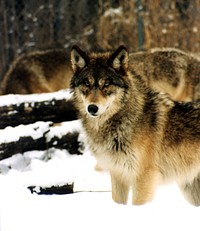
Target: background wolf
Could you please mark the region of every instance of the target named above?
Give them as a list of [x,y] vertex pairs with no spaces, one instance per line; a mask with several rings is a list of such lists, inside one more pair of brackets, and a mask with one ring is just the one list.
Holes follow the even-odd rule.
[[[188,53],[186,53],[177,49],[169,48],[165,48],[161,49],[157,49],[141,52],[132,53],[130,56],[130,65],[145,81],[147,85],[152,87],[159,91],[168,93],[172,99],[176,100],[187,101],[196,100],[200,99],[200,62],[198,58]],[[56,91],[65,88],[69,88],[69,83],[73,74],[71,67],[69,55],[66,49],[57,49],[55,50],[39,51],[31,52],[16,59],[4,77],[0,85],[0,94],[7,94],[12,93],[19,94],[25,94]]]
[[48,92],[52,92],[69,87],[69,83],[71,79],[72,73],[69,56],[68,52],[64,49],[50,49],[52,50],[40,51],[35,51],[21,56],[16,59],[12,64],[10,68],[3,78],[0,85],[0,94],[7,94],[11,93],[18,94],[26,94]]
[[176,181],[188,200],[195,205],[200,205],[200,190],[198,174],[200,173],[200,105],[196,103],[184,103],[176,102],[170,99],[165,95],[154,91],[147,87],[143,80],[129,64],[128,52],[125,47],[121,46],[113,53],[89,54],[86,53],[76,46],[74,46],[71,53],[72,66],[74,71],[74,75],[71,82],[71,87],[74,93],[75,103],[79,110],[83,125],[86,133],[87,141],[100,166],[104,169],[110,171],[112,186],[112,196],[115,201],[126,204],[130,187],[134,190],[132,198],[133,204],[144,204],[152,199],[156,188],[160,184],[169,181]]
[[147,85],[161,92],[168,93],[171,98],[175,100],[182,101],[189,101],[196,100],[200,99],[200,59],[196,56],[193,55],[174,48],[161,48],[163,49],[156,48],[148,51],[135,53],[131,54],[129,59],[130,61],[130,66],[146,81]]

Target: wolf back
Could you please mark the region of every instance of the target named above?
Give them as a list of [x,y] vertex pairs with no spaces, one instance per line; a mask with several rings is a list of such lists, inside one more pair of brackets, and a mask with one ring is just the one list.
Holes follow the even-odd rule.
[[71,67],[69,53],[64,49],[49,49],[51,50],[39,51],[34,51],[16,58],[3,78],[0,84],[0,94],[28,94],[35,93],[52,92],[69,87],[71,78],[73,74]]
[[130,67],[136,71],[141,76],[148,86],[149,86],[160,92],[168,93],[171,98],[177,101],[195,101],[200,100],[200,58],[195,55],[188,52],[187,53],[178,49],[172,48],[155,48],[147,51],[132,53],[129,58],[130,62]]

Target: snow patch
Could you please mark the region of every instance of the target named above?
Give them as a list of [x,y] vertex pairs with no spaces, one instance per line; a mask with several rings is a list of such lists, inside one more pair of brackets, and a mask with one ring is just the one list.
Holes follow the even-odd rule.
[[121,7],[117,7],[119,8],[109,8],[106,12],[105,10],[104,17],[108,17],[111,16],[112,17],[116,15],[122,15],[123,12],[123,8]]
[[56,136],[56,137],[60,138],[66,134],[68,133],[72,133],[76,132],[80,133],[82,132],[81,129],[82,131],[81,125],[81,121],[79,120],[73,120],[75,121],[63,122],[62,121],[62,126],[54,126],[50,128],[50,132],[46,135],[47,141],[47,142],[51,141],[52,138]]
[[20,125],[15,127],[11,127],[9,126],[4,129],[0,129],[0,143],[6,143],[13,142],[17,142],[21,136],[22,137],[30,136],[34,139],[37,139],[41,137],[41,134],[43,134],[49,130],[50,123],[51,124],[53,123],[49,122],[35,122],[37,123],[26,125]]
[[69,89],[63,89],[65,90],[56,91],[58,92],[46,93],[35,94],[21,95],[15,94],[3,95],[1,96],[0,107],[8,106],[13,105],[18,105],[22,103],[27,103],[27,105],[32,104],[32,106],[33,106],[35,102],[52,101],[53,99],[58,100],[66,99],[67,100],[71,99],[72,95],[72,94]]

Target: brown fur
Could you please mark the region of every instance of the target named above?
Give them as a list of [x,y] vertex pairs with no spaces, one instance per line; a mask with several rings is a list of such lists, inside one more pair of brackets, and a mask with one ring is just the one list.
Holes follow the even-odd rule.
[[151,50],[142,52],[134,53],[130,55],[130,67],[134,69],[144,80],[147,84],[149,86],[161,92],[168,93],[171,98],[178,101],[193,101],[200,100],[200,59],[196,56],[189,53],[184,52],[178,49],[170,48],[163,48],[161,49],[157,48]]
[[[180,101],[187,101],[200,100],[200,61],[197,57],[174,48],[166,48],[160,49],[156,48],[148,51],[132,53],[129,58],[129,66],[140,75],[146,83],[149,86],[161,92],[168,93],[172,99]],[[69,57],[65,49],[54,49],[52,50],[31,52],[21,56],[15,60],[6,74],[0,84],[0,94],[7,94],[11,93],[18,94],[24,94],[48,92],[52,92],[69,87],[69,83],[73,74],[72,71]]]
[[111,176],[112,190],[112,196],[115,202],[126,204],[129,190],[132,188],[133,192],[132,200],[133,204],[143,204],[152,200],[155,191],[158,185],[170,181],[176,181],[186,197],[193,205],[200,205],[200,185],[199,181],[200,167],[200,105],[196,103],[187,103],[175,102],[163,94],[155,92],[146,86],[145,82],[141,76],[136,74],[132,67],[128,67],[129,56],[124,46],[120,46],[114,53],[87,54],[75,45],[71,52],[71,58],[74,75],[71,82],[71,87],[74,94],[74,100],[76,105],[79,110],[81,119],[84,127],[88,143],[101,168],[109,171]]
[[3,78],[0,84],[0,94],[7,94],[11,93],[18,94],[26,94],[48,92],[52,92],[69,87],[70,81],[73,73],[71,68],[69,55],[67,56],[66,50],[62,49],[51,49],[53,50],[39,51],[31,52],[26,55],[22,55],[13,62],[10,68],[6,74]]

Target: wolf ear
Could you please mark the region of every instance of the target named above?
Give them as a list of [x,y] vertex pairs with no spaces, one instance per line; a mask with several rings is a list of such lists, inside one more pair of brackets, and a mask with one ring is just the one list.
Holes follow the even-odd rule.
[[85,52],[81,50],[78,46],[74,45],[71,50],[71,62],[73,71],[75,72],[79,69],[81,69],[86,66],[86,64],[89,62],[89,58]]
[[128,52],[125,46],[121,45],[122,46],[119,46],[117,50],[112,54],[108,60],[108,64],[118,71],[122,70],[126,72],[128,68],[129,59],[128,54]]

